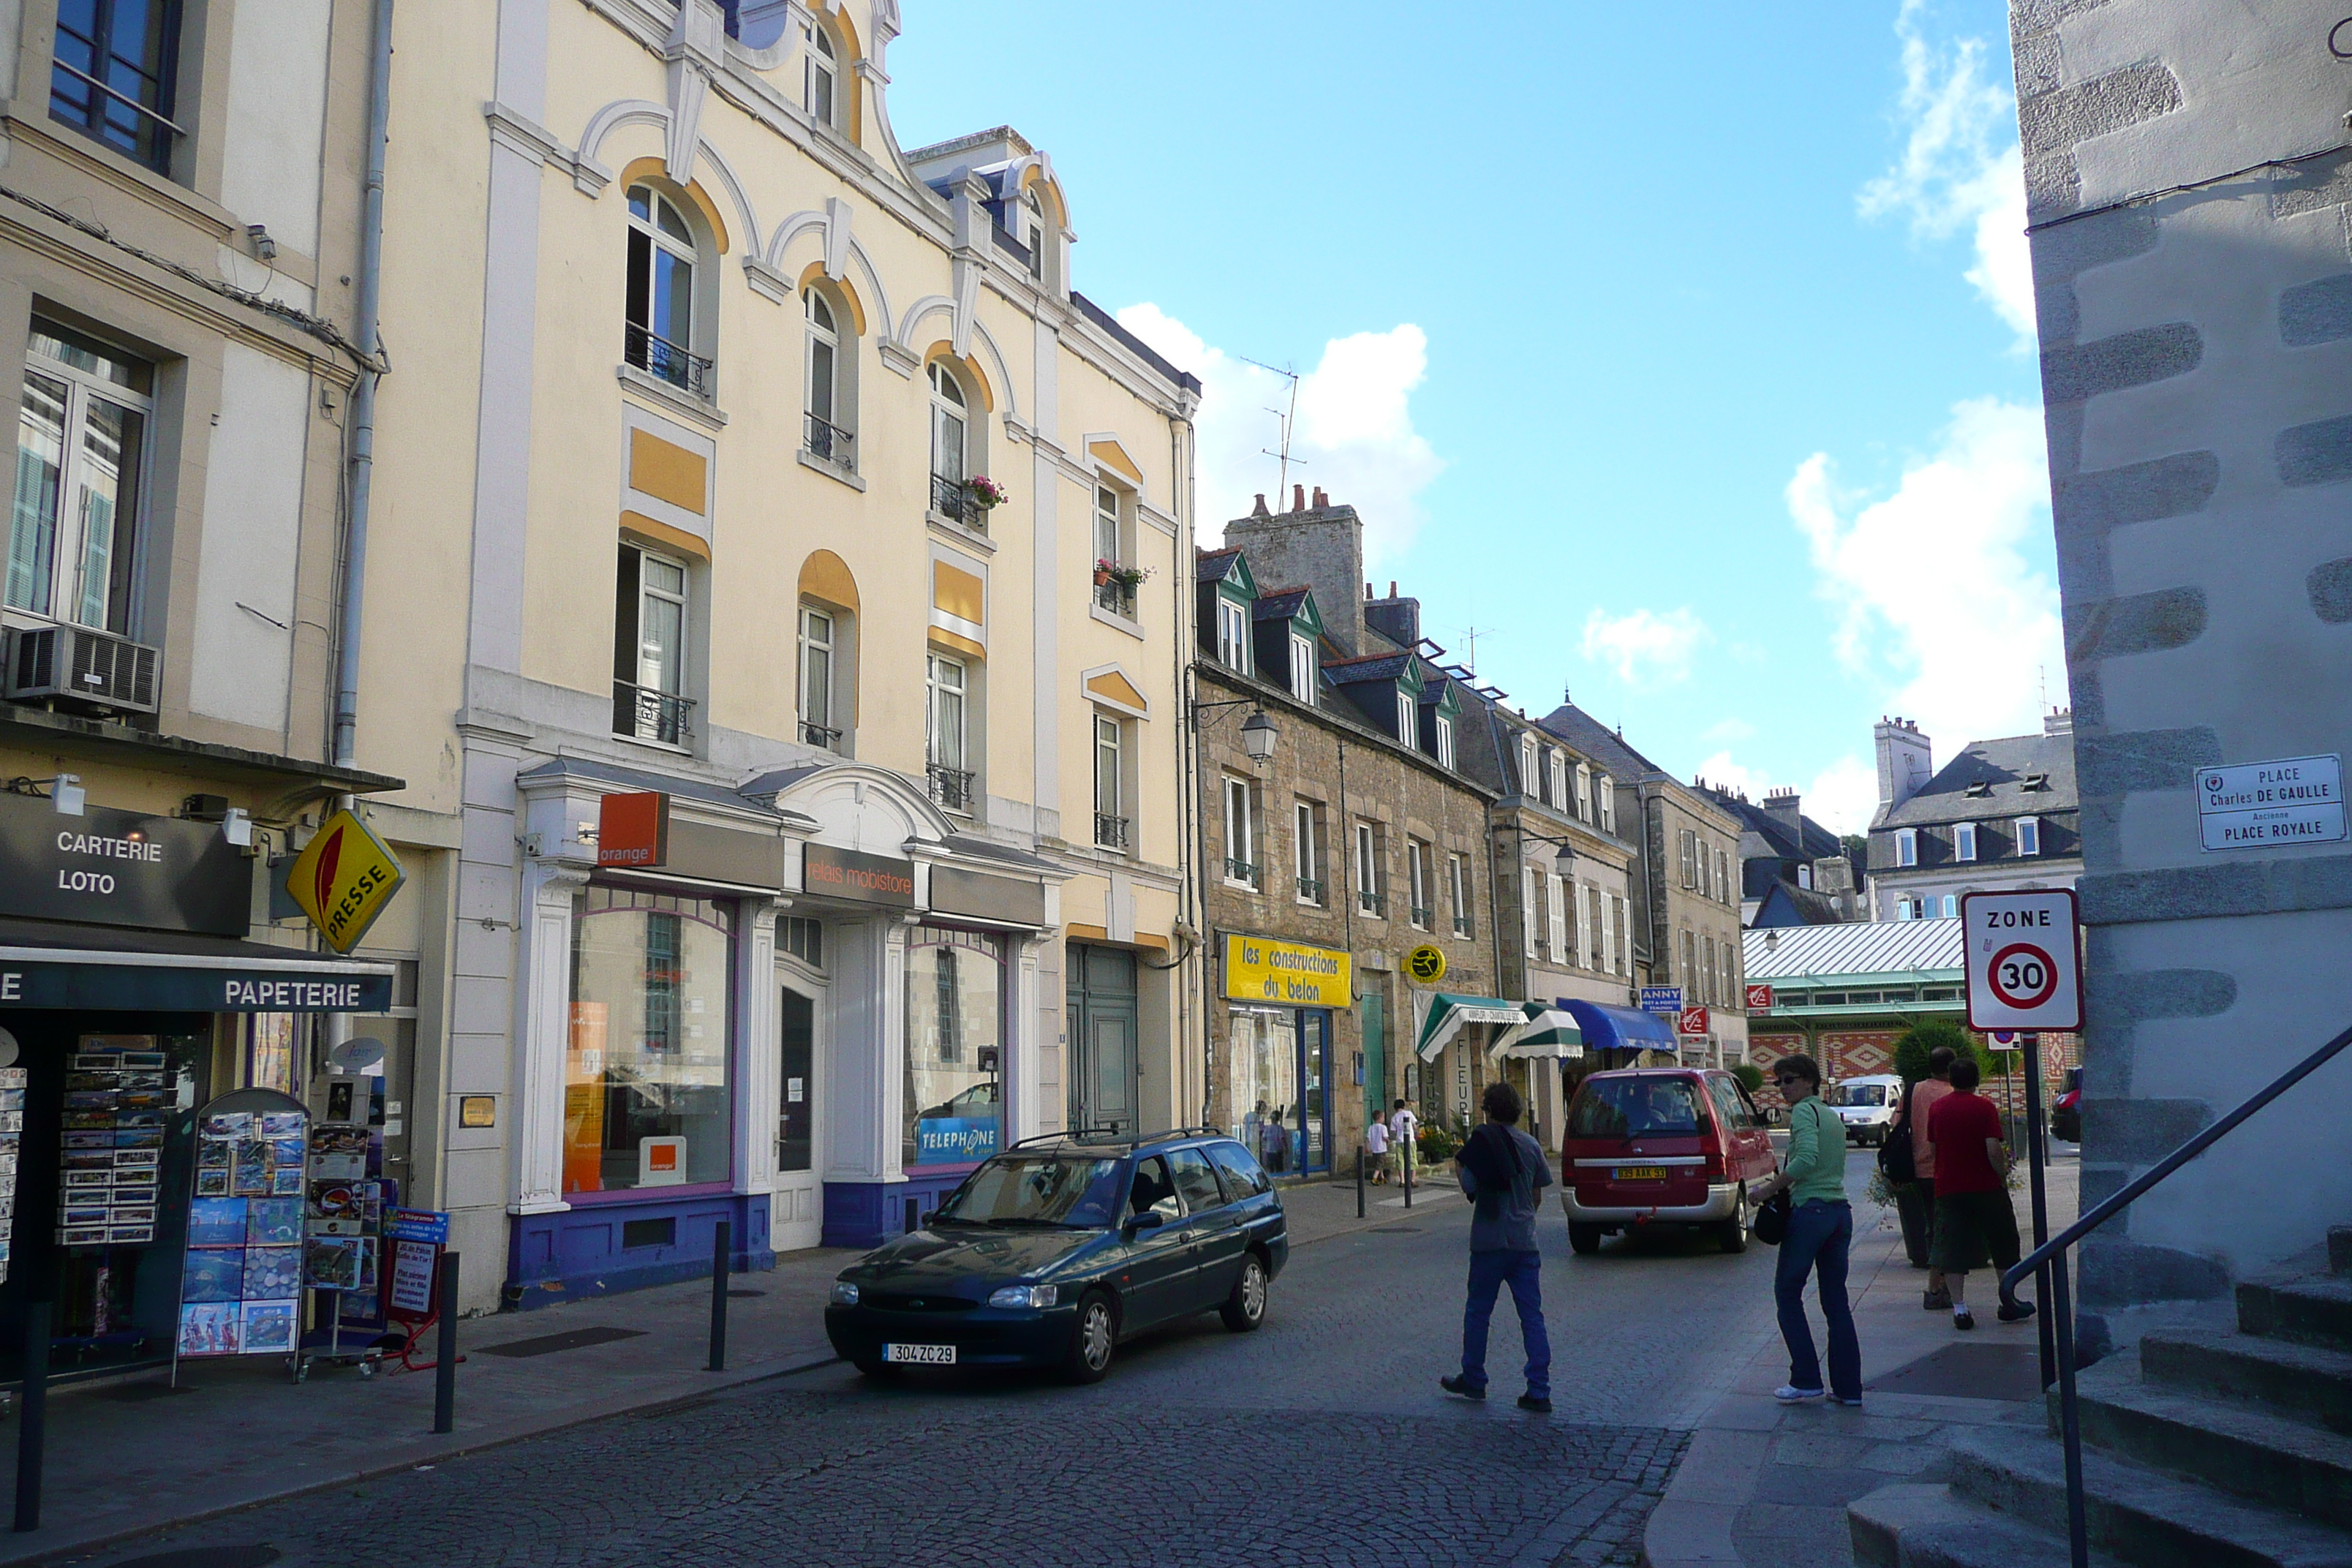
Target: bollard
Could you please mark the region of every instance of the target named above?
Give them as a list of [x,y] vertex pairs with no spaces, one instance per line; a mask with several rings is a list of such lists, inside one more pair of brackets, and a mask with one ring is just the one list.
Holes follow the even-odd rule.
[[731,1227],[728,1220],[720,1219],[716,1226],[712,1276],[712,1294],[710,1310],[709,1372],[723,1372],[725,1368],[727,1332],[727,1315]]
[[1366,1217],[1367,1211],[1366,1173],[1366,1150],[1360,1144],[1356,1164],[1356,1192],[1358,1218]]
[[433,1434],[449,1434],[454,1430],[455,1370],[457,1361],[457,1325],[458,1308],[459,1254],[447,1250],[442,1257],[438,1313],[439,1319]]
[[1409,1142],[1405,1144],[1402,1161],[1403,1174],[1403,1207],[1408,1210],[1412,1209],[1413,1202],[1413,1176],[1417,1157],[1417,1142]]
[[26,1303],[25,1355],[17,1454],[16,1489],[14,1531],[29,1533],[39,1527],[44,1456],[46,1398],[49,1357],[51,1302],[40,1300]]

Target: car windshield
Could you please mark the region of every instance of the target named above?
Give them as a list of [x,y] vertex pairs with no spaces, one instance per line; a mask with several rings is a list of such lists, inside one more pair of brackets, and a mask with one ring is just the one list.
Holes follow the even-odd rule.
[[1700,1130],[1701,1113],[1692,1080],[1678,1077],[1649,1079],[1598,1079],[1587,1080],[1580,1089],[1572,1109],[1570,1137],[1622,1138],[1657,1134],[1694,1135]]
[[1834,1106],[1861,1107],[1881,1107],[1887,1103],[1887,1086],[1877,1084],[1842,1084],[1832,1085],[1827,1097],[1829,1103]]
[[1034,1225],[1076,1227],[1109,1227],[1118,1198],[1119,1162],[1116,1159],[1039,1154],[993,1158],[971,1174],[934,1216],[949,1222],[1013,1226]]

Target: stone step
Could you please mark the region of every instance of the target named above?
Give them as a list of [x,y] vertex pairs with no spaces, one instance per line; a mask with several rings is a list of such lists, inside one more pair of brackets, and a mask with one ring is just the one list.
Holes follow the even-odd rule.
[[2220,1489],[2341,1527],[2352,1527],[2352,1438],[2234,1401],[2193,1394],[2143,1382],[2136,1358],[2118,1357],[2086,1369],[2078,1375],[2082,1432],[2085,1446],[2208,1482]]
[[[1946,1484],[1899,1483],[1880,1489],[1847,1505],[1853,1562],[1874,1568],[2053,1568],[2068,1561],[2064,1534],[2040,1531],[2011,1517],[1963,1500]],[[2094,1549],[2091,1560],[2095,1568],[2125,1568],[2118,1559]]]
[[[2083,1458],[2088,1536],[2095,1548],[2134,1564],[2195,1564],[2199,1568],[2352,1568],[2352,1532],[2231,1496],[2207,1485],[2087,1448]],[[2051,1532],[2061,1544],[2052,1562],[2063,1562],[2067,1510],[2063,1447],[2055,1437],[2029,1436],[2007,1428],[1965,1430],[1952,1438],[1950,1484],[1957,1500],[1992,1509],[2027,1527]]]
[[2352,1350],[2352,1275],[2309,1275],[2288,1281],[2241,1283],[2236,1295],[2240,1328],[2248,1333]]
[[2279,1339],[2213,1331],[2150,1331],[2138,1345],[2143,1383],[2193,1394],[2252,1400],[2286,1415],[2312,1420],[2338,1433],[2352,1434],[2352,1352]]

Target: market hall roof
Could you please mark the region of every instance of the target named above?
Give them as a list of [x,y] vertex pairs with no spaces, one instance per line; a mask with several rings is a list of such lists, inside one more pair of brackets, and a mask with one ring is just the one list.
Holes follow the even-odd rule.
[[2018,736],[1973,742],[1935,774],[1915,795],[1891,810],[1874,826],[1874,831],[2074,810],[2079,806],[2072,732]]
[[1964,970],[1962,921],[1956,918],[1879,922],[1856,922],[1750,930],[1743,934],[1743,960],[1746,980],[1758,984],[1893,975],[1958,977]]

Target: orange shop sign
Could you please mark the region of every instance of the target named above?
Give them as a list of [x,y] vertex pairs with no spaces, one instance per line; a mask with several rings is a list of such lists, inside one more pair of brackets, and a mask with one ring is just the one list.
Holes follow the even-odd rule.
[[599,867],[653,868],[667,865],[670,797],[661,793],[605,794],[600,800],[596,862]]

